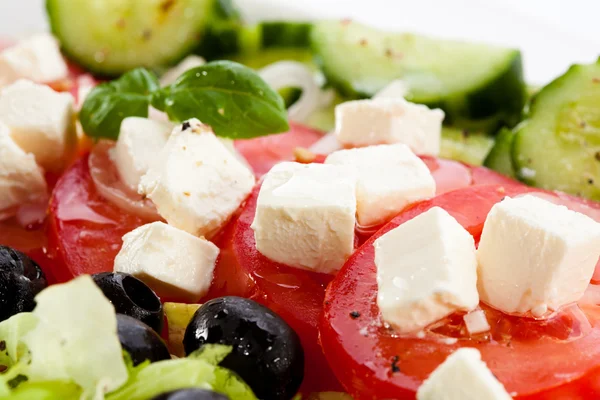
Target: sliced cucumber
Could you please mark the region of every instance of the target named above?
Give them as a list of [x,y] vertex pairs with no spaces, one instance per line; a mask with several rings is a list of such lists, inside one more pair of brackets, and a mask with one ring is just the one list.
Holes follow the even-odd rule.
[[278,61],[287,60],[298,61],[314,67],[315,71],[318,71],[312,60],[312,54],[308,49],[286,48],[272,48],[258,51],[253,51],[227,56],[224,58],[236,61],[254,69],[259,69]]
[[487,154],[494,144],[494,138],[484,133],[476,133],[457,128],[444,126],[442,130],[442,136],[440,157],[464,162],[473,165],[481,165]]
[[103,75],[118,75],[136,67],[156,67],[173,63],[187,55],[200,41],[214,10],[214,0],[179,0],[175,1],[155,0],[111,0],[93,1],[47,0],[46,5],[52,31],[60,40],[63,50],[69,57],[95,73]]
[[485,159],[484,164],[487,167],[510,177],[515,178],[515,174],[511,151],[514,135],[514,131],[507,128],[502,128],[496,136],[494,145]]
[[352,22],[345,21],[337,22],[326,21],[315,24],[311,34],[311,45],[328,80],[347,97],[370,97],[394,79],[403,79],[409,87],[408,100],[442,108],[446,113],[446,123],[462,126],[462,120],[480,120],[497,126],[502,123],[514,124],[519,120],[525,100],[525,87],[523,79],[521,56],[518,50],[455,41],[439,40],[413,34],[399,33],[386,33]]
[[600,201],[600,59],[598,63],[587,65],[574,65],[566,73],[543,88],[534,97],[529,108],[528,118],[517,129],[512,147],[512,157],[518,178],[529,184],[547,189],[559,190]]
[[260,24],[261,34],[261,48],[287,48],[291,47],[296,48],[310,48],[310,34],[312,27],[312,23],[302,22],[284,22],[275,21],[271,22],[264,22]]
[[309,38],[312,24],[300,22],[264,22],[254,25],[243,25],[241,22],[212,23],[206,38],[197,52],[202,56],[208,59],[240,57],[246,57],[252,55],[259,55],[263,52],[272,50],[277,51],[294,53],[300,49],[304,49],[304,54],[310,54]]

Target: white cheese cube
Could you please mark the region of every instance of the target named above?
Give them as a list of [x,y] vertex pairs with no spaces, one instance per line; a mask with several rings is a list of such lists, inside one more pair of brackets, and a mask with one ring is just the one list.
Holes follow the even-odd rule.
[[25,80],[20,80],[0,90],[0,120],[8,126],[12,138],[25,152],[32,153],[40,165],[46,169],[53,170],[59,169],[64,165],[66,152],[75,144],[75,137],[74,100],[71,94],[56,92],[44,85],[38,84]]
[[255,180],[254,174],[232,154],[212,132],[209,128],[196,119],[186,121],[174,129],[162,151],[157,155],[157,159],[142,178],[138,190],[140,194],[144,194],[154,202],[160,215],[167,220],[169,224],[195,235],[209,237],[213,235],[226,223],[252,190]]
[[0,86],[9,84],[23,78],[43,83],[51,82],[66,78],[68,75],[68,68],[60,52],[57,40],[48,33],[42,33],[23,40],[16,44],[0,52]]
[[181,61],[175,66],[164,73],[160,79],[161,86],[165,86],[169,85],[173,83],[178,79],[180,75],[189,70],[196,67],[201,66],[206,63],[205,59],[199,56],[195,55],[189,55]]
[[34,156],[30,154],[26,154],[10,137],[8,128],[0,122],[0,220],[11,216],[15,213],[17,208],[22,205],[32,203],[40,203],[47,200],[47,188],[43,172],[40,167],[36,164]]
[[376,93],[373,97],[373,99],[381,99],[385,98],[400,99],[404,99],[404,98],[408,92],[408,88],[406,83],[401,80],[394,80],[382,89]]
[[333,273],[339,270],[354,249],[354,234],[356,203],[356,177],[350,169],[341,166],[318,164],[302,164],[291,162],[284,162],[273,167],[266,175],[258,196],[256,212],[252,226],[258,251],[272,260],[294,267],[325,273]]
[[549,311],[558,310],[561,306],[580,300],[590,281],[600,254],[600,224],[583,214],[570,210],[564,206],[557,205],[532,195],[527,195],[513,199],[507,198],[493,206],[486,219],[477,253],[479,265],[479,290],[482,300],[493,307],[507,313],[516,313],[521,314],[529,312],[536,317],[542,317]]
[[476,310],[464,315],[463,318],[465,325],[469,334],[473,335],[489,331],[491,328],[488,322],[484,311],[480,309]]
[[160,297],[181,301],[196,301],[207,293],[212,282],[215,265],[219,252],[218,247],[205,239],[199,238],[162,222],[154,222],[140,227],[123,236],[123,246],[115,258],[114,271],[129,273],[140,279],[150,286]]
[[143,175],[147,172],[151,165],[157,158],[157,156],[166,144],[169,136],[174,127],[172,123],[160,121],[156,121],[145,118],[137,117],[127,117],[122,122],[120,128],[119,136],[112,154],[116,167],[123,182],[135,190],[136,190]]
[[460,348],[453,353],[440,365],[433,371],[429,377],[419,388],[417,394],[417,400],[511,400],[512,398],[501,383],[495,377],[482,360],[480,352],[474,348]]
[[349,101],[336,106],[335,112],[336,122],[336,135],[340,143],[348,147],[357,147],[381,144],[402,143],[408,145],[416,154],[438,155],[440,151],[442,121],[444,117],[443,111],[436,109],[432,110],[423,105],[415,104],[396,98],[381,98],[381,99]]
[[438,207],[433,208],[402,224],[378,238],[374,243],[377,272],[378,292],[377,302],[383,319],[400,333],[414,333],[456,311],[468,311],[474,309],[479,303],[477,288],[477,268],[474,239],[455,219],[444,210]]
[[357,175],[357,216],[360,226],[372,226],[382,224],[394,216],[405,207],[411,203],[434,196],[436,188],[434,180],[426,164],[405,145],[401,144],[392,144],[337,151],[329,155],[326,160],[327,164],[344,165],[354,168]]

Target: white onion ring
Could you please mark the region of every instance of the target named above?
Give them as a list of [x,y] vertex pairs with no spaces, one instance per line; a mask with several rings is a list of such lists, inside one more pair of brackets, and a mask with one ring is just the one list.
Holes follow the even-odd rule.
[[91,177],[99,194],[107,200],[117,206],[124,211],[151,221],[162,220],[151,200],[144,198],[121,181],[117,170],[110,156],[109,150],[114,147],[114,143],[109,141],[101,141],[95,145],[91,153],[88,161]]
[[322,92],[314,73],[302,63],[294,61],[278,61],[263,68],[258,72],[261,76],[270,86],[276,90],[291,87],[299,88],[302,92],[299,99],[288,109],[288,115],[291,121],[302,122],[308,118],[314,111],[323,106],[327,99],[332,99],[331,95]]
[[335,151],[339,150],[343,148],[339,142],[334,132],[329,132],[316,142],[312,144],[309,148],[310,151],[316,154],[322,154],[327,155]]

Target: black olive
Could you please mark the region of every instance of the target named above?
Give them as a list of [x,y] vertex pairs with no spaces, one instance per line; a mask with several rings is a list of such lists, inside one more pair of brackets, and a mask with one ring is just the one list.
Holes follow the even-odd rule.
[[163,306],[159,298],[152,289],[148,287],[145,283],[129,274],[118,272],[107,272],[105,273],[99,273],[92,276],[97,285],[114,306],[117,313],[128,315],[143,322],[155,330],[159,334],[162,332],[164,316]]
[[186,353],[189,354],[207,344],[223,344],[232,346],[234,350],[219,364],[238,374],[251,388],[257,397],[264,400],[288,400],[297,393],[304,376],[304,353],[298,336],[294,330],[274,312],[252,300],[232,296],[214,299],[207,302],[198,309],[187,327],[183,342]]
[[117,332],[122,348],[128,352],[135,366],[147,360],[153,362],[170,359],[170,354],[165,344],[158,334],[151,328],[142,322],[132,317],[121,314],[117,314]]
[[32,311],[35,306],[34,297],[43,289],[47,286],[47,281],[39,265],[26,255],[9,247],[0,245],[0,321],[5,320],[18,313]]
[[215,392],[209,390],[194,388],[188,389],[183,389],[172,391],[158,395],[150,400],[229,400],[228,396]]

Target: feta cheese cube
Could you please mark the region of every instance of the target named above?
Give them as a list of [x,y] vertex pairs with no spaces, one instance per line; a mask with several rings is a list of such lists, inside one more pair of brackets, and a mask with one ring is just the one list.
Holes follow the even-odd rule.
[[16,44],[0,52],[0,86],[6,85],[16,81],[22,78],[29,79],[38,82],[46,83],[66,78],[68,75],[68,68],[60,52],[58,42],[54,37],[47,33],[42,33],[23,40]]
[[374,243],[377,272],[378,291],[377,302],[384,321],[388,323],[400,333],[414,333],[456,311],[468,311],[474,309],[479,303],[477,288],[477,268],[474,239],[455,219],[444,210],[438,207],[433,208],[402,224],[378,238]]
[[511,400],[512,398],[482,360],[480,352],[474,348],[460,348],[450,355],[442,364],[437,367],[418,389],[417,400]]
[[532,195],[526,195],[513,199],[507,198],[493,206],[486,219],[481,237],[477,254],[479,265],[479,290],[482,300],[493,307],[507,313],[530,313],[536,317],[542,317],[549,311],[558,310],[561,306],[580,300],[590,281],[600,254],[600,224],[583,214],[570,210],[564,206],[557,205]]
[[238,160],[219,140],[208,127],[196,119],[191,119],[176,127],[169,137],[168,141],[146,174],[142,177],[138,190],[140,194],[144,194],[154,202],[160,215],[172,225],[194,235],[210,237],[214,234],[226,223],[252,190],[255,180],[253,173]]
[[0,120],[8,126],[12,138],[25,152],[33,154],[40,165],[48,170],[58,170],[64,165],[66,154],[75,143],[75,135],[74,100],[71,94],[65,93],[58,93],[46,86],[25,80],[20,80],[0,90]]
[[205,239],[197,237],[162,222],[154,222],[140,227],[123,236],[123,246],[115,258],[114,271],[129,273],[144,281],[161,297],[175,300],[192,302],[196,301],[207,293],[212,282],[215,265],[219,252],[218,247]]
[[356,203],[356,177],[350,169],[341,166],[318,164],[301,164],[293,162],[284,162],[273,167],[266,175],[258,197],[255,217],[252,226],[258,251],[272,260],[294,267],[325,273],[333,273],[339,270],[354,249],[354,234]]
[[486,315],[484,311],[479,309],[464,315],[463,318],[466,328],[469,334],[473,335],[489,331],[491,328],[487,320]]
[[47,201],[47,188],[43,172],[40,167],[36,164],[34,156],[30,154],[26,154],[10,137],[8,128],[0,122],[0,220],[14,215],[18,207],[25,204],[34,203],[41,203]]
[[402,143],[408,145],[416,154],[438,155],[440,151],[442,121],[444,117],[443,111],[436,109],[431,110],[424,105],[414,104],[398,98],[379,98],[381,99],[349,101],[336,106],[335,112],[336,124],[336,135],[340,143],[348,147],[358,147],[379,144]]
[[122,181],[136,191],[142,177],[148,170],[151,164],[156,160],[157,156],[166,144],[169,136],[174,127],[172,123],[160,121],[156,121],[145,118],[137,117],[128,117],[122,121],[118,138],[112,156]]
[[172,68],[168,70],[164,73],[160,79],[161,86],[165,86],[169,85],[173,83],[178,79],[180,75],[191,69],[196,67],[201,66],[206,63],[205,59],[199,56],[195,55],[189,55]]
[[436,188],[434,180],[426,164],[405,145],[401,144],[381,145],[337,151],[329,155],[326,159],[326,164],[345,165],[355,169],[357,176],[357,213],[358,223],[362,226],[373,226],[381,224],[389,220],[405,207],[411,203],[434,196]]
[[381,99],[385,98],[400,99],[404,99],[404,98],[408,92],[408,88],[406,83],[401,80],[394,80],[382,89],[376,93],[373,97],[373,99]]

